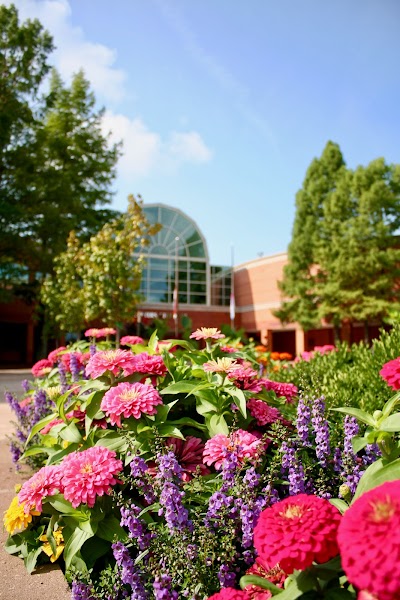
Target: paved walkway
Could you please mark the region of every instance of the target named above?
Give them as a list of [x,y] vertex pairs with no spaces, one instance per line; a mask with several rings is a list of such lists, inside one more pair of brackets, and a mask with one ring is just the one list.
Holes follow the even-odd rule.
[[[69,588],[62,573],[57,565],[46,565],[40,568],[30,575],[26,571],[22,559],[6,553],[3,546],[8,536],[1,520],[0,533],[0,600],[70,600],[71,596]],[[30,371],[6,370],[0,370],[0,515],[2,520],[4,512],[8,507],[15,494],[14,486],[31,475],[27,472],[19,474],[15,472],[8,447],[7,435],[10,431],[10,422],[13,418],[13,414],[8,405],[4,401],[4,391],[8,390],[19,394],[21,390],[20,382],[24,379],[29,377]]]

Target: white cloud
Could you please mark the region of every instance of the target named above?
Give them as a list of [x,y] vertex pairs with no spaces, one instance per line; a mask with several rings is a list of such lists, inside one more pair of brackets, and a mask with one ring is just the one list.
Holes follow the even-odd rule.
[[[68,80],[72,74],[82,68],[90,81],[96,96],[100,95],[102,100],[109,102],[117,102],[126,95],[124,87],[126,76],[124,71],[115,67],[117,52],[113,49],[99,43],[94,43],[86,39],[83,30],[79,27],[74,27],[71,22],[71,8],[68,0],[12,0],[19,12],[21,20],[37,18],[53,36],[56,49],[51,56],[52,61],[61,74],[63,78]],[[9,0],[5,4],[12,4]]]
[[154,172],[171,174],[175,172],[185,163],[198,164],[210,161],[213,155],[212,150],[208,148],[199,133],[195,131],[185,132],[172,131],[164,141],[158,133],[150,130],[140,118],[130,119],[122,114],[115,114],[107,110],[103,118],[103,133],[107,134],[111,132],[110,139],[113,142],[123,141],[123,154],[118,165],[119,175],[129,180],[148,176]]

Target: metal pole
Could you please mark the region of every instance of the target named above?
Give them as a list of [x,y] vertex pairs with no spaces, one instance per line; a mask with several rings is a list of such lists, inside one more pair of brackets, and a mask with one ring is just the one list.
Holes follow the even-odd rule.
[[175,239],[175,284],[173,298],[173,315],[175,330],[175,338],[177,338],[179,333],[178,310],[179,281],[178,253],[178,245],[179,239],[178,235]]
[[230,319],[231,329],[234,330],[235,326],[235,300],[234,277],[234,247],[232,243],[231,248],[231,283],[230,306]]

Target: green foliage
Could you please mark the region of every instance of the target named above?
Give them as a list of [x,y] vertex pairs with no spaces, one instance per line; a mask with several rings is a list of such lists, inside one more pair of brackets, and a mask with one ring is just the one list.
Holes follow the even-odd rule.
[[[103,208],[111,199],[110,186],[115,176],[115,167],[120,151],[119,145],[109,145],[109,140],[101,131],[102,110],[96,109],[94,96],[82,72],[77,73],[73,78],[70,86],[65,86],[55,71],[51,75],[48,87],[44,85],[50,70],[49,56],[53,49],[52,39],[37,19],[20,23],[15,5],[10,7],[0,6],[0,180],[0,225],[2,233],[0,241],[0,284],[5,300],[11,299],[8,290],[32,302],[38,297],[35,283],[51,271],[53,258],[65,249],[69,232],[74,228],[80,237],[87,239],[117,213]],[[40,97],[39,90],[48,89]],[[26,276],[21,282],[21,272]]]
[[381,408],[392,395],[392,391],[378,373],[385,363],[398,357],[400,345],[400,327],[397,323],[390,332],[382,330],[379,339],[374,340],[371,347],[364,344],[355,344],[350,347],[344,343],[340,344],[336,350],[323,355],[317,352],[310,361],[301,360],[289,367],[270,374],[272,379],[293,382],[307,393],[324,394],[328,408],[332,408],[341,406],[358,408],[370,413]]
[[54,275],[48,276],[42,287],[41,298],[48,312],[48,316],[61,331],[80,331],[86,323],[96,320],[120,328],[125,323],[133,320],[135,303],[139,298],[138,292],[143,264],[140,254],[141,247],[147,243],[149,237],[158,231],[160,225],[150,225],[145,218],[142,208],[142,201],[130,196],[127,212],[105,226],[87,242],[81,245],[74,233],[70,234],[67,249],[55,259]]
[[296,198],[296,213],[291,242],[288,251],[288,263],[284,270],[283,281],[279,284],[284,298],[281,308],[274,313],[284,322],[298,321],[305,330],[319,326],[322,320],[333,324],[337,336],[342,322],[384,322],[391,311],[400,309],[400,291],[395,283],[400,275],[400,251],[397,247],[396,235],[399,225],[400,196],[399,191],[399,165],[387,165],[382,158],[373,161],[365,167],[359,167],[354,171],[346,169],[338,146],[329,141],[320,159],[315,159],[308,169],[304,183]]

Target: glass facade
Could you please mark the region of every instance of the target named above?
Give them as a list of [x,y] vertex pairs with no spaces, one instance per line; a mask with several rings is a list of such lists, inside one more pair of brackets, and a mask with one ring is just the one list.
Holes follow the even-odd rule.
[[145,259],[140,290],[145,303],[167,303],[172,304],[176,278],[178,282],[178,301],[180,305],[229,305],[230,287],[230,270],[222,267],[210,267],[208,257],[206,242],[195,223],[180,211],[161,204],[155,205],[143,205],[143,211],[150,223],[162,223],[162,229],[150,239],[150,244],[142,249],[142,254]]

